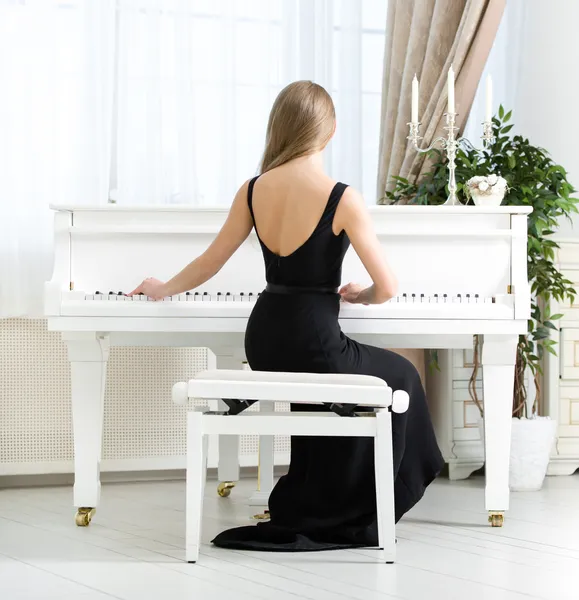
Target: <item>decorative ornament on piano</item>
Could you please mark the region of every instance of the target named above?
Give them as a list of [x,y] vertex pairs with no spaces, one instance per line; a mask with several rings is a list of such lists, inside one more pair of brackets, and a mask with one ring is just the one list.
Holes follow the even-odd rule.
[[[434,139],[428,147],[422,149],[419,145],[421,138],[419,134],[420,124],[418,117],[418,106],[419,84],[415,74],[412,84],[412,99],[411,120],[408,124],[409,128],[409,135],[407,139],[410,140],[415,150],[420,153],[429,153],[439,144],[446,153],[448,170],[448,196],[444,204],[453,206],[462,204],[457,197],[456,168],[456,156],[461,144],[466,143],[470,144],[466,138],[458,137],[458,129],[456,125],[456,118],[459,114],[455,111],[454,92],[454,73],[452,65],[448,72],[448,83],[447,87],[448,101],[448,109],[445,114],[446,124],[444,129],[448,134]],[[483,124],[483,149],[488,149],[494,141],[492,127],[492,81],[488,75],[486,85],[486,107],[485,120]]]
[[469,179],[464,188],[465,196],[470,199],[471,197],[476,206],[499,206],[502,202],[508,187],[505,178],[492,174],[488,176],[476,176]]

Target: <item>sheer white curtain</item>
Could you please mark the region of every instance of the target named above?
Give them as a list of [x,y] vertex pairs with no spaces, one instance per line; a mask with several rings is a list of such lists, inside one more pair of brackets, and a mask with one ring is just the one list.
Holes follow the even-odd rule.
[[336,177],[365,191],[373,204],[377,161],[382,63],[387,1],[383,0],[219,0],[118,0],[118,17],[115,116],[115,150],[113,156],[111,199],[121,204],[164,203],[192,203],[198,205],[229,205],[239,185],[256,173],[264,141],[268,113],[276,94],[288,83],[297,79],[311,79],[325,86],[335,98],[339,124],[328,154],[328,167]]
[[325,86],[335,98],[339,124],[327,156],[329,170],[337,178],[363,190],[369,203],[374,203],[379,127],[382,66],[387,0],[139,0],[0,0],[0,303],[0,317],[42,315],[43,284],[51,270],[52,215],[48,204],[124,204],[187,203],[199,206],[229,205],[237,188],[258,170],[270,107],[277,93],[290,81],[309,78]]
[[42,315],[43,283],[49,276],[51,268],[52,218],[49,203],[73,204],[86,203],[95,204],[107,202],[111,115],[110,94],[112,57],[110,53],[113,31],[110,27],[114,5],[107,0],[96,2],[29,0],[0,0],[0,169],[0,316]]

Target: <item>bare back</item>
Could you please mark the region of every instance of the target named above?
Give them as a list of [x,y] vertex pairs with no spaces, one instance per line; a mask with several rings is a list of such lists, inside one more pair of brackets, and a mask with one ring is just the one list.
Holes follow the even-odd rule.
[[[316,229],[325,210],[331,193],[336,183],[326,175],[305,171],[297,165],[288,165],[269,172],[261,176],[254,186],[252,202],[256,229],[263,244],[274,254],[281,257],[288,257],[306,243]],[[332,227],[335,235],[341,233]]]
[[344,183],[335,183],[329,178],[312,170],[310,178],[303,169],[300,176],[292,166],[276,169],[248,182],[247,203],[263,253],[267,283],[295,288],[336,291],[340,285],[342,262],[350,242],[345,231],[334,232],[333,227],[336,210],[347,187]]

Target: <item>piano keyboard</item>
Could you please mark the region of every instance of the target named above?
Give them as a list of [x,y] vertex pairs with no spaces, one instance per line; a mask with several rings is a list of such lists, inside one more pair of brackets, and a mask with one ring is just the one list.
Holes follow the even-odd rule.
[[[483,297],[478,294],[467,293],[454,295],[450,294],[429,294],[403,293],[389,300],[386,304],[491,304],[496,302],[496,297]],[[260,296],[262,292],[218,292],[214,293],[204,292],[188,292],[183,294],[164,298],[162,302],[255,302]],[[111,291],[105,292],[95,291],[94,293],[72,292],[68,295],[68,299],[78,301],[113,301],[136,302],[160,302],[141,294],[133,296],[128,296],[122,291],[117,292]]]
[[[247,319],[255,303],[260,296],[261,292],[192,292],[169,297],[159,302],[145,296],[127,296],[120,292],[94,292],[70,291],[63,293],[60,311],[61,316],[104,317],[197,318],[240,318]],[[383,304],[369,305],[343,303],[340,308],[340,319],[513,319],[514,295],[506,295],[489,297],[471,293],[457,294],[429,294],[403,293]]]

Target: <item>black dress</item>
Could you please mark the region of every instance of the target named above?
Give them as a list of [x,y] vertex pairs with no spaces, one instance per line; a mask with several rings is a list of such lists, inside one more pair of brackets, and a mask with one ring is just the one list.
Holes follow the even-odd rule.
[[[245,339],[246,356],[252,370],[298,372],[366,374],[384,379],[393,390],[404,389],[411,395],[407,413],[392,415],[395,487],[395,512],[397,521],[422,497],[425,489],[440,472],[443,462],[434,434],[420,377],[412,363],[394,352],[353,341],[343,334],[338,323],[340,296],[331,290],[340,286],[342,261],[350,243],[345,231],[336,236],[332,230],[332,220],[346,185],[337,182],[331,193],[321,219],[309,239],[289,256],[280,257],[272,252],[260,241],[265,263],[266,281],[281,288],[274,292],[265,291],[256,302],[248,323]],[[291,462],[287,474],[279,479],[269,498],[270,521],[221,532],[212,542],[217,546],[235,549],[274,551],[306,551],[378,545],[374,468],[374,442],[372,438],[317,437],[293,437],[291,441]],[[255,178],[249,183],[248,204],[253,219],[252,196]],[[330,410],[324,406],[307,405],[308,410]]]

